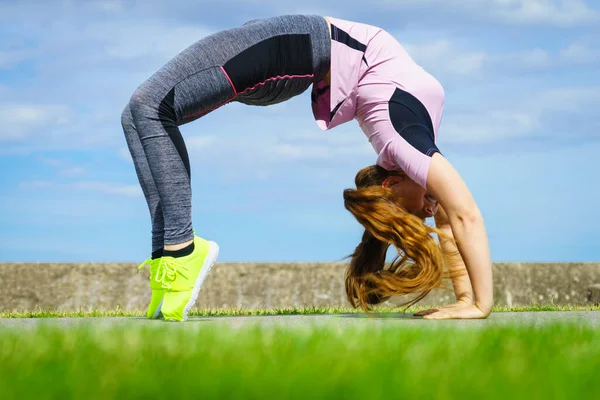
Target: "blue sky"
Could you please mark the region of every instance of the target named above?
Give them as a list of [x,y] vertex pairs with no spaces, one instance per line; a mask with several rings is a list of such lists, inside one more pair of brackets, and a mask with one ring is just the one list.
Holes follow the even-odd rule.
[[[279,1],[238,0],[169,2],[143,1],[0,1],[0,200],[0,261],[141,261],[150,253],[150,218],[125,144],[119,115],[136,87],[181,50],[212,32],[243,24],[247,20],[282,14],[303,13],[325,15],[377,25],[391,32],[423,67],[437,77],[446,89],[446,108],[439,135],[439,147],[466,180],[485,218],[493,261],[600,261],[600,182],[596,176],[600,168],[600,5],[597,1],[565,0],[397,0],[343,1]],[[325,132],[318,129],[311,113],[309,92],[271,108],[231,104],[182,128],[192,162],[193,214],[196,233],[221,244],[221,261],[338,261],[354,250],[363,229],[343,207],[342,190],[351,186],[357,169],[375,162],[376,156],[355,121]]]

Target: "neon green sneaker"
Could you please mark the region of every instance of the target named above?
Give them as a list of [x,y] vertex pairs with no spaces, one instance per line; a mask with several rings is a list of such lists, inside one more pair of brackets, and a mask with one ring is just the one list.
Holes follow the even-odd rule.
[[164,293],[165,292],[160,282],[155,279],[156,275],[160,262],[160,258],[154,259],[149,258],[138,266],[138,272],[147,265],[149,266],[150,277],[149,275],[151,293],[151,299],[147,311],[147,318],[152,319],[158,319],[160,316],[161,309]]
[[219,250],[217,243],[194,236],[194,251],[188,256],[175,258],[166,256],[161,258],[155,280],[160,283],[165,292],[161,308],[161,312],[166,321],[187,321],[189,311],[196,301],[201,287],[218,256]]

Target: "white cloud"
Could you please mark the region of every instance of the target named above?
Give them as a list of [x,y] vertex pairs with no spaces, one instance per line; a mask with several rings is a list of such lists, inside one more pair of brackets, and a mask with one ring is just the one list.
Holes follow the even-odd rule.
[[52,158],[43,156],[39,156],[35,158],[40,162],[44,164],[59,170],[60,174],[68,176],[77,176],[84,175],[88,172],[84,167],[80,166],[74,166],[71,159]]
[[[127,9],[132,6],[118,1],[98,2],[65,2],[49,10],[41,6],[32,10],[27,6],[16,3],[0,8],[0,16],[4,13],[7,20],[16,20],[27,14],[27,20],[20,29],[10,28],[6,40],[0,39],[0,69],[13,67],[26,59],[48,76],[56,76],[61,81],[67,76],[66,69],[77,73],[76,78],[85,73],[87,87],[97,85],[92,76],[98,75],[110,85],[117,77],[139,83],[181,51],[198,40],[214,32],[213,28],[208,28],[200,22],[191,23],[165,17],[161,12],[151,11],[158,5],[141,5]],[[52,13],[53,19],[47,19],[48,13]],[[136,67],[131,67],[132,63],[137,63]],[[10,46],[3,44],[10,41]]]
[[[204,136],[196,136],[190,137],[186,139],[186,144],[188,148],[200,151],[207,150],[216,145],[219,141],[217,136],[202,135]],[[131,159],[130,153],[127,148],[127,154],[129,154],[129,158]],[[236,142],[235,137],[231,142]]]
[[492,0],[489,10],[505,21],[511,23],[535,23],[565,26],[570,26],[594,22],[599,20],[599,15],[598,11],[591,8],[583,0]]
[[[600,106],[600,87],[578,87],[547,90],[526,95],[509,104],[503,104],[492,101],[480,101],[476,109],[471,108],[458,113],[449,113],[445,116],[440,129],[440,141],[448,143],[491,143],[511,138],[519,138],[536,136],[550,138],[556,134],[556,130],[550,124],[550,118],[571,118],[575,116],[585,116]],[[570,132],[575,135],[580,128],[574,125],[575,132]],[[583,136],[586,132],[578,134]]]
[[97,10],[108,13],[115,14],[121,13],[124,9],[123,3],[118,0],[106,0],[102,1],[95,1],[90,3],[89,5],[93,10]]
[[26,189],[40,189],[53,187],[55,184],[51,182],[47,181],[33,181],[29,182],[23,182],[19,184],[19,188]]
[[31,58],[34,54],[33,50],[27,49],[19,49],[17,50],[0,50],[0,70],[5,69],[9,69],[14,67],[23,61]]
[[420,9],[424,11],[433,9],[452,10],[458,10],[468,13],[471,17],[480,19],[484,18],[511,24],[539,24],[557,26],[576,26],[584,24],[592,24],[600,20],[600,14],[597,9],[592,8],[584,0],[459,0],[450,2],[445,0],[405,0],[401,1],[393,0],[378,0],[379,4],[387,7]]
[[102,192],[102,193],[113,194],[129,197],[138,197],[142,196],[142,192],[139,185],[131,185],[118,183],[86,181],[70,184],[72,188],[78,190]]
[[93,23],[86,26],[81,33],[83,39],[96,43],[95,50],[101,49],[102,56],[118,60],[129,60],[137,58],[146,58],[150,57],[159,60],[167,61],[196,41],[210,35],[213,31],[199,25],[181,25],[170,24],[163,21],[142,20],[137,22],[125,19],[117,21]]
[[568,47],[560,50],[559,57],[562,62],[566,64],[589,64],[597,62],[600,60],[600,47],[595,46],[585,41],[582,40],[571,43]]
[[61,174],[69,176],[78,176],[85,175],[87,171],[86,170],[85,168],[81,167],[72,167],[61,170]]
[[334,176],[339,169],[347,167],[351,169],[373,163],[377,155],[360,128],[348,129],[337,129],[325,132],[316,129],[296,132],[274,133],[265,133],[257,132],[218,136],[214,135],[189,136],[185,138],[192,165],[192,170],[211,171],[210,175],[218,177],[223,182],[231,183],[251,179],[261,181],[291,174],[297,177],[302,176],[327,180],[331,169]]
[[58,167],[66,165],[66,161],[62,159],[46,157],[42,156],[38,158],[40,162],[41,162],[46,165],[54,167]]
[[440,140],[449,143],[477,143],[492,142],[509,138],[523,136],[532,134],[539,128],[541,123],[539,114],[533,111],[529,113],[512,110],[503,110],[501,111],[489,111],[475,114],[476,116],[463,114],[448,116],[445,120],[440,131]]
[[[307,13],[306,10],[318,10],[317,15],[330,15],[351,14],[356,20],[366,5],[371,10],[378,9],[384,12],[390,11],[401,12],[405,20],[425,13],[430,14],[437,13],[445,15],[449,18],[455,19],[466,16],[470,19],[481,21],[489,20],[509,24],[518,24],[525,25],[540,24],[556,26],[576,26],[582,24],[592,24],[599,19],[598,11],[591,6],[595,0],[587,2],[583,0],[457,0],[453,1],[443,0],[371,0],[368,4],[361,0],[345,0],[346,9],[341,11],[335,2],[326,3],[321,0],[306,0],[302,2],[302,7],[300,11],[296,0],[281,0],[274,4],[268,2],[254,1],[253,6],[259,11],[264,6],[264,14],[268,8],[272,13],[279,14],[293,13],[295,9],[302,13]],[[248,0],[230,0],[229,3],[241,3],[248,4]]]
[[341,161],[354,158],[373,156],[375,152],[364,135],[358,128],[354,131],[345,132],[339,129],[323,132],[317,129],[301,133],[269,134],[243,135],[216,137],[218,136],[194,136],[186,139],[187,146],[194,158],[205,159],[217,159],[217,161],[249,163],[260,165],[267,165],[291,163],[299,161],[323,161],[334,160]]
[[6,104],[0,104],[0,124],[3,128],[0,132],[0,141],[10,141],[23,139],[34,133],[36,129],[43,127],[47,129],[48,127],[65,126],[72,120],[74,113],[69,106],[64,105],[26,104]]
[[578,113],[582,114],[594,112],[600,108],[600,87],[596,86],[588,87],[572,87],[551,89],[530,97],[530,103],[540,111],[556,113]]
[[111,182],[89,181],[81,181],[69,183],[59,183],[47,181],[34,181],[30,182],[22,182],[19,186],[19,188],[24,189],[36,190],[37,189],[57,189],[70,190],[89,191],[122,196],[127,197],[139,197],[143,194],[139,185],[131,185]]
[[123,144],[125,141],[120,124],[120,111],[115,110],[111,118],[109,113],[102,113],[93,109],[94,103],[82,103],[76,104],[80,109],[66,105],[24,103],[0,104],[0,154],[18,153],[22,154],[73,149],[83,149],[98,148]]
[[426,69],[452,75],[470,75],[481,70],[488,56],[483,51],[472,51],[459,49],[451,40],[445,39],[440,39],[432,42],[413,44],[405,44],[404,46],[413,59],[418,63],[423,65]]
[[[579,65],[592,64],[600,60],[600,49],[582,39],[574,41],[566,47],[553,52],[540,47],[512,52],[498,53],[469,48],[464,38],[456,37],[450,37],[444,32],[439,32],[436,36],[445,38],[419,42],[410,42],[403,44],[413,59],[427,71],[443,82],[449,82],[450,80],[484,78],[491,75],[497,78],[503,76],[512,76],[523,71],[537,71],[546,70],[556,67],[567,67]],[[395,36],[399,38],[406,37],[410,38],[419,37],[415,32],[403,32]]]
[[[132,163],[133,161],[128,147],[126,146],[122,146],[124,147],[119,148],[118,153],[119,157],[125,161]],[[187,139],[186,142],[187,144]]]
[[493,57],[489,60],[498,70],[506,69],[507,67],[511,69],[541,69],[549,67],[554,62],[554,58],[547,50],[539,48],[534,48],[534,49],[512,53],[502,54]]

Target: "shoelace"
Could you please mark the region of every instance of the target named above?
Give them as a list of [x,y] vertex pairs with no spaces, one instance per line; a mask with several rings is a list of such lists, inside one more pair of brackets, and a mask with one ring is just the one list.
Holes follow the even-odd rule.
[[147,265],[150,267],[154,261],[151,257],[140,264],[137,269],[138,273],[142,269]]
[[171,284],[176,278],[178,274],[182,276],[187,279],[186,275],[181,272],[182,269],[187,271],[187,269],[178,262],[175,258],[169,257],[164,257],[160,259],[160,261],[155,278],[154,278],[156,282],[160,283],[164,289],[171,289],[172,285]]

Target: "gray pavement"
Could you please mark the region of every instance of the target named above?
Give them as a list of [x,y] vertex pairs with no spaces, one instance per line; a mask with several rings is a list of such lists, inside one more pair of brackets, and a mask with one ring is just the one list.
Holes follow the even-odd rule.
[[220,317],[192,317],[185,323],[169,323],[162,321],[150,320],[140,317],[74,318],[32,318],[0,319],[0,329],[31,328],[42,326],[60,326],[66,329],[79,326],[108,327],[128,326],[139,325],[157,327],[184,327],[188,329],[199,329],[213,325],[226,325],[233,328],[239,328],[257,324],[265,326],[280,327],[309,328],[324,325],[334,325],[340,328],[393,325],[399,328],[432,327],[482,328],[501,325],[534,326],[541,326],[547,324],[565,323],[583,325],[600,328],[600,311],[568,311],[566,312],[519,312],[493,313],[487,320],[454,320],[432,321],[415,317],[410,314],[374,314],[368,317],[364,314],[310,315],[276,316]]

